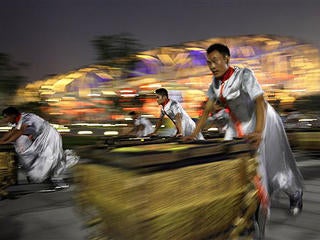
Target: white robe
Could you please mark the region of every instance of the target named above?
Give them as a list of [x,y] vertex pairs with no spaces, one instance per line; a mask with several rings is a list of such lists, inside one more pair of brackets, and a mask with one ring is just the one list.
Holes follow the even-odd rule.
[[152,124],[149,120],[143,117],[137,117],[139,118],[135,119],[134,124],[136,126],[143,125],[145,129],[137,131],[136,135],[138,136],[136,137],[143,137],[148,135],[149,134],[153,133],[154,129],[153,130]]
[[69,150],[63,151],[62,144],[62,138],[55,128],[54,128],[46,121],[37,115],[30,113],[22,113],[21,117],[15,128],[20,129],[22,125],[26,125],[32,128],[34,133],[32,142],[26,135],[19,136],[14,145],[19,158],[20,164],[23,166],[31,180],[35,182],[41,182],[50,177],[57,177],[67,168],[72,166],[78,162],[79,158],[73,151]]
[[[190,136],[193,132],[196,126],[196,124],[182,107],[179,103],[174,100],[169,100],[169,102],[162,108],[160,117],[163,117],[164,115],[168,116],[175,124],[175,120],[174,120],[176,115],[179,114],[181,115],[182,133],[180,133],[184,136]],[[204,140],[203,135],[200,132],[195,139],[199,140]]]
[[[282,121],[280,117],[270,104],[266,103],[266,114],[265,125],[260,145],[257,152],[257,156],[259,161],[259,168],[262,179],[265,186],[270,196],[275,191],[281,190],[291,195],[297,191],[302,191],[302,176],[297,166],[286,135]],[[255,129],[256,122],[255,105],[255,99],[263,93],[263,91],[252,71],[246,68],[236,68],[231,77],[223,83],[224,85],[222,93],[223,97],[226,101],[231,111],[241,123],[241,127],[244,134],[252,133]],[[223,105],[220,100],[220,95],[222,83],[214,78],[208,90],[208,95],[209,99],[213,100]],[[225,140],[231,140],[235,137],[238,137],[235,125],[230,117],[225,135]]]

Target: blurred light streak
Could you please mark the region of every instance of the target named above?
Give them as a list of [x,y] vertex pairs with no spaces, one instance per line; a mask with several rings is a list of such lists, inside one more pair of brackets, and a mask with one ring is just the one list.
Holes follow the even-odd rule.
[[6,132],[12,129],[12,127],[6,126],[2,127],[0,127],[0,132]]
[[108,90],[106,91],[104,90],[100,92],[104,95],[111,96],[116,96],[117,95],[114,91]]
[[90,135],[94,133],[91,131],[78,131],[77,134],[82,135]]
[[219,129],[215,127],[211,128],[209,128],[208,131],[219,131]]
[[317,121],[317,119],[313,118],[315,119],[299,119],[299,122],[306,122]]
[[120,133],[117,131],[106,131],[105,130],[104,135],[109,136],[117,135]]

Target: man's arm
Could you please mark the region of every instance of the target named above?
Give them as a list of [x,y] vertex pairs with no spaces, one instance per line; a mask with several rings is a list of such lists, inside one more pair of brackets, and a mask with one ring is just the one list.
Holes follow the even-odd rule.
[[265,126],[266,110],[266,105],[265,100],[263,94],[256,98],[255,103],[256,122],[255,131],[247,136],[247,137],[252,144],[255,148],[258,148],[262,139],[262,134]]
[[257,97],[256,102],[256,123],[255,132],[262,133],[264,129],[265,125],[266,105],[263,94]]
[[213,101],[209,99],[206,104],[202,115],[198,121],[197,122],[196,127],[192,134],[187,138],[185,139],[188,140],[195,139],[196,137],[202,129],[206,123],[208,117],[210,113],[216,111],[214,110],[218,109],[218,105],[216,105]]
[[145,129],[145,125],[144,124],[140,124],[135,127],[136,129],[136,131],[143,131]]
[[153,135],[154,134],[158,131],[161,126],[162,125],[164,116],[162,114],[159,119],[156,123],[155,128],[153,132],[154,133],[152,133],[148,135]]
[[1,137],[0,142],[6,141],[8,139],[14,134],[14,129],[13,128],[11,129],[7,132]]
[[132,135],[136,133],[136,129],[135,126],[133,126],[129,129],[131,130],[125,131],[121,134],[128,135]]
[[180,113],[179,113],[177,114],[176,114],[174,118],[175,122],[174,123],[177,129],[176,137],[177,136],[182,136],[183,132],[182,131],[182,117]]
[[7,144],[13,142],[22,135],[23,131],[24,130],[12,129],[11,133],[7,137],[3,139],[3,137],[0,141],[0,144]]

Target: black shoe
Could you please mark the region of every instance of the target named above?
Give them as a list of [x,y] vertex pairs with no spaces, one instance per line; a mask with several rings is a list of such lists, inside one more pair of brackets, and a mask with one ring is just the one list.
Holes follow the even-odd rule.
[[38,192],[42,193],[46,193],[55,192],[56,190],[55,185],[50,185],[46,187],[45,188],[38,191]]
[[61,178],[56,178],[52,179],[52,181],[55,187],[55,190],[61,190],[69,188],[69,184],[68,184]]
[[28,183],[29,184],[33,183],[32,182],[31,178],[28,176],[26,176],[26,179]]
[[293,216],[295,216],[301,213],[303,205],[303,199],[302,201],[303,192],[297,191],[297,192],[290,196],[290,203],[289,214]]

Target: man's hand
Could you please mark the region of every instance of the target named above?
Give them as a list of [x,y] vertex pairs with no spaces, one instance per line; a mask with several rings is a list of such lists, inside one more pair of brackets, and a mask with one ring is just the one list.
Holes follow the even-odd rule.
[[178,133],[174,136],[178,138],[180,138],[184,136],[180,133]]
[[147,137],[158,136],[158,134],[154,132],[149,134],[148,133]]
[[245,136],[245,137],[254,148],[255,150],[258,149],[262,139],[262,133],[260,132],[255,132],[251,133]]
[[184,136],[183,138],[182,136],[182,141],[185,142],[189,142],[195,140],[195,137],[191,136]]

